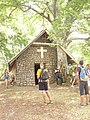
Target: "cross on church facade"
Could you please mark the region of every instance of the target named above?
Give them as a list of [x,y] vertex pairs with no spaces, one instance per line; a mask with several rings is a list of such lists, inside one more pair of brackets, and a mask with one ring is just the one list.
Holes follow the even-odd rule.
[[40,49],[37,49],[37,52],[41,52],[41,58],[45,57],[44,56],[44,52],[48,52],[47,51],[45,48],[44,50],[42,46]]

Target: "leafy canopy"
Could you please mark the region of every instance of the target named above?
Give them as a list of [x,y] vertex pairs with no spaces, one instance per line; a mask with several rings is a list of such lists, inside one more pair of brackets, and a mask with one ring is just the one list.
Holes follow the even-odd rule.
[[[50,38],[55,40],[55,42],[57,42],[67,48],[69,44],[73,41],[70,37],[71,33],[73,33],[73,31],[78,31],[82,33],[90,33],[90,4],[89,0],[44,0],[1,0],[0,3],[0,48],[0,56],[1,64],[2,62],[1,68],[3,68],[3,65],[7,65],[6,64],[9,60],[11,58],[19,52],[33,37],[43,29],[47,28],[49,31]],[[85,44],[90,51],[90,42],[89,38],[88,38],[85,43]],[[83,52],[87,54],[88,57],[88,52],[86,51]]]

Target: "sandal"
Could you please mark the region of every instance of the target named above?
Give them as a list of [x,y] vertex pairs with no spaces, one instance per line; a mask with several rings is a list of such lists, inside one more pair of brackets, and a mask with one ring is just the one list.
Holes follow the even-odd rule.
[[50,100],[51,101],[46,104],[52,104],[54,103]]

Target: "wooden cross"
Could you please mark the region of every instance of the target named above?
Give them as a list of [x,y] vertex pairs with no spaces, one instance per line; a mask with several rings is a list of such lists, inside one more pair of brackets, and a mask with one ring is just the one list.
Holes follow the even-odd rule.
[[43,47],[40,48],[42,49],[37,49],[37,52],[41,52],[41,57],[42,59],[44,55],[42,54],[45,52],[47,52],[47,50],[43,49]]

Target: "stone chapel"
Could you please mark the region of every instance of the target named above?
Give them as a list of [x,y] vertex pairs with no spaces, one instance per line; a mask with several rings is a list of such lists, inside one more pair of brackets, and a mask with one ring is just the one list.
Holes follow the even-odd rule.
[[11,59],[8,63],[9,71],[13,71],[16,77],[16,84],[19,85],[28,86],[32,85],[33,86],[38,84],[38,81],[36,75],[38,69],[39,69],[41,61],[42,62],[47,65],[46,66],[48,70],[50,78],[50,81],[54,80],[54,72],[56,68],[57,67],[61,67],[63,65],[65,69],[65,73],[66,71],[66,66],[69,64],[76,63],[75,59],[61,46],[57,44],[54,44],[53,41],[48,39],[48,35],[46,31],[44,30],[37,35],[35,39],[34,39],[19,53]]

